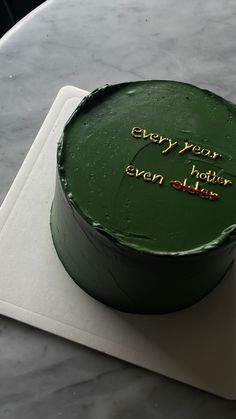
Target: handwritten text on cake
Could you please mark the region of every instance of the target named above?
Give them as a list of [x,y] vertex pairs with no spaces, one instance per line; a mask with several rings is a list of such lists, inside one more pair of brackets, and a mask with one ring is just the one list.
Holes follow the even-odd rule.
[[[167,154],[177,146],[178,142],[154,132],[149,133],[144,129],[135,126],[132,130],[132,136],[136,138],[141,138],[144,140],[148,140],[148,139],[154,143],[159,144],[159,145],[164,144],[165,146],[164,151],[163,149],[162,154]],[[194,144],[187,141],[185,141],[184,146],[182,146],[178,153],[181,155],[190,152],[196,155],[199,155],[215,160],[218,158],[222,157],[222,155],[218,153]]]
[[[188,180],[186,177],[183,181],[177,180],[171,180],[168,182],[174,189],[192,194],[204,198],[212,200],[219,200],[219,194],[200,187],[200,182],[216,185],[220,185],[225,187],[232,185],[232,181],[221,176],[212,169],[202,173],[196,165],[192,165],[192,169],[189,176],[195,177],[196,181],[194,186],[188,184]],[[131,132],[132,136],[137,139],[149,140],[155,144],[162,145],[162,154],[166,155],[178,147],[178,141],[174,141],[155,132],[149,132],[146,130],[139,127],[134,127]],[[131,164],[126,167],[125,172],[127,175],[136,179],[141,179],[151,184],[156,183],[161,186],[164,182],[164,176],[161,174],[148,171],[143,168],[138,168]],[[181,148],[178,152],[179,156],[189,152],[200,157],[205,157],[214,160],[221,158],[221,154],[211,150],[192,143],[188,141],[184,141],[184,144],[181,144]]]
[[143,170],[139,170],[139,169],[132,165],[128,165],[126,168],[126,174],[130,176],[136,176],[134,177],[139,178],[141,177],[146,181],[154,183],[159,182],[157,183],[162,184],[164,179],[164,178],[162,175],[158,174]]

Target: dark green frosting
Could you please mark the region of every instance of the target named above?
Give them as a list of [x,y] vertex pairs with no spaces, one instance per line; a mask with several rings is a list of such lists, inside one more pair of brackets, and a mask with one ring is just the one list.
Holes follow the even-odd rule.
[[[233,252],[236,236],[235,190],[236,186],[236,106],[213,93],[184,83],[168,81],[142,81],[103,87],[94,91],[83,100],[68,122],[58,147],[58,171],[56,191],[52,211],[51,224],[54,243],[60,258],[75,281],[96,298],[119,309],[138,312],[167,312],[186,306],[196,301],[212,289],[224,275],[234,259]],[[174,186],[170,181],[180,182]],[[188,185],[196,190],[186,189]]]

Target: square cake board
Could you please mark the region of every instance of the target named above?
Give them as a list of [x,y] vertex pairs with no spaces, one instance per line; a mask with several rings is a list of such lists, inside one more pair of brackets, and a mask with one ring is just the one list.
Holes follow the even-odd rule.
[[4,315],[71,340],[129,362],[229,399],[236,399],[236,366],[235,362],[236,312],[236,273],[234,267],[220,284],[203,300],[187,309],[167,315],[139,315],[123,313],[105,306],[88,295],[77,286],[66,272],[56,253],[52,242],[49,225],[50,209],[54,193],[56,168],[56,147],[64,126],[69,117],[81,100],[89,92],[68,85],[60,90],[0,210],[0,313]]

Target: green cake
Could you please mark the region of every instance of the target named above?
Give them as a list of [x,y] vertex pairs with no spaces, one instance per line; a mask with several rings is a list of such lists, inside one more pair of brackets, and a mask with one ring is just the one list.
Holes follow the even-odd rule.
[[92,92],[81,102],[65,127],[57,152],[57,174],[55,194],[51,212],[51,231],[57,253],[68,273],[81,288],[98,300],[118,310],[136,313],[168,313],[191,305],[210,292],[219,282],[231,267],[235,257],[236,230],[236,106],[211,92],[183,83],[171,81],[139,81],[105,86]]

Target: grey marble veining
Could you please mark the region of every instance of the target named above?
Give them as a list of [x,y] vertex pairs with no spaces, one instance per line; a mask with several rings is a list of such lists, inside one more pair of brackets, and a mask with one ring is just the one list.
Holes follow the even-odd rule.
[[[74,85],[89,91],[105,83],[152,78],[181,80],[206,88],[236,102],[236,2],[232,0],[181,0],[177,2],[173,0],[49,0],[30,18],[20,23],[0,41],[0,202],[4,198],[58,91],[64,85]],[[229,402],[192,388],[72,343],[5,318],[0,317],[0,419],[60,418],[117,419],[182,419],[190,417],[194,419],[232,419],[236,417],[236,402]]]

